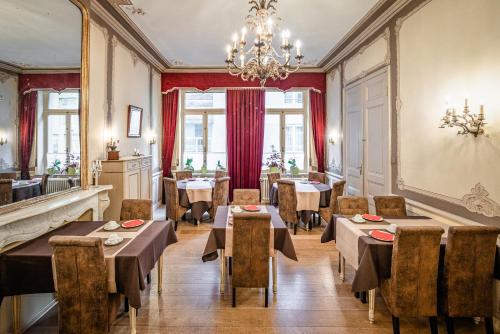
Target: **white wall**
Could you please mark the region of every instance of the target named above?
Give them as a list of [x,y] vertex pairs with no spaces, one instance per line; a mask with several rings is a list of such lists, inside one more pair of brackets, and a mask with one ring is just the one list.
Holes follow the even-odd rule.
[[0,146],[0,170],[3,169],[15,167],[17,163],[17,119],[18,97],[18,79],[16,75],[11,75],[0,71],[0,138],[7,138],[8,143],[6,145]]
[[[342,112],[341,99],[342,89],[341,74],[338,69],[333,69],[327,76],[326,111],[327,109],[326,140],[326,159],[327,161],[326,170],[338,175],[342,174],[342,165],[343,161],[342,156]],[[334,140],[334,144],[331,144],[329,140],[330,136]]]

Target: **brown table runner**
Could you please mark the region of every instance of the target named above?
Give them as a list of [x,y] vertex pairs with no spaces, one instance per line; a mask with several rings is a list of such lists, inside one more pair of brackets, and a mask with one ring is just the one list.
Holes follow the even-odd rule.
[[[206,212],[212,207],[212,202],[201,201],[192,203],[190,203],[188,195],[186,188],[187,183],[190,182],[177,181],[177,185],[179,197],[179,202],[180,206],[191,209],[191,214],[193,218],[199,221],[201,220],[205,212]],[[214,181],[211,181],[212,189],[216,183]]]
[[[0,302],[6,296],[40,293],[50,293],[55,291],[54,286],[51,261],[52,251],[48,241],[53,235],[69,235],[82,236],[86,235],[102,226],[106,222],[72,222],[62,227],[20,245],[0,255]],[[153,269],[156,262],[167,246],[178,241],[172,224],[166,221],[155,221],[118,253],[115,258],[115,274],[117,291],[128,297],[130,305],[135,308],[141,308],[140,291],[146,289],[145,277]]]
[[[216,260],[218,258],[217,249],[225,249],[226,225],[229,206],[219,206],[216,213],[213,226],[208,238],[202,258],[203,262]],[[287,227],[282,220],[277,211],[273,206],[266,206],[267,210],[271,215],[272,223],[274,227],[274,248],[282,253],[287,257],[293,260],[297,261],[297,258],[293,243]]]

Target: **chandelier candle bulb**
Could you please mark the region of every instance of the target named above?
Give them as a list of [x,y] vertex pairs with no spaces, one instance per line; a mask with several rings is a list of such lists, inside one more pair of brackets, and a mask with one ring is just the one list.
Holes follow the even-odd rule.
[[300,40],[298,40],[295,42],[295,46],[297,50],[297,56],[301,56],[301,44]]

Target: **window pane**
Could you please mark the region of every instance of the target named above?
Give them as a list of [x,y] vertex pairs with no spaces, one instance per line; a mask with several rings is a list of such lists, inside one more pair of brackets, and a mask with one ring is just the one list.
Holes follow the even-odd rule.
[[264,153],[263,158],[263,165],[265,166],[266,161],[269,156],[274,152],[279,152],[281,144],[280,143],[280,114],[265,114],[264,144],[263,153]]
[[184,149],[182,165],[185,168],[187,159],[193,159],[192,165],[196,170],[200,170],[203,164],[203,116],[201,115],[185,115],[184,130]]
[[[60,161],[60,166],[62,169],[62,164],[66,162],[67,146],[67,132],[66,115],[48,115],[47,122],[47,160],[48,168],[53,167],[55,161],[58,160]],[[59,170],[55,171],[59,173]]]
[[220,92],[216,93],[185,93],[185,109],[224,109],[226,104],[226,98],[225,93]]
[[79,156],[80,154],[80,136],[79,131],[80,127],[79,120],[79,116],[77,115],[71,115],[71,120],[70,118],[71,125],[71,129],[70,133],[71,137],[70,148],[70,153],[74,155]]
[[48,109],[59,110],[79,110],[79,92],[67,92],[57,93],[51,92],[49,94],[48,105]]
[[266,108],[291,109],[302,109],[304,104],[303,101],[303,92],[266,92],[265,100]]
[[287,169],[291,168],[288,163],[289,159],[295,158],[296,160],[297,167],[302,170],[304,169],[304,160],[305,156],[304,141],[304,116],[302,115],[287,114],[285,117],[285,164]]
[[212,115],[207,115],[208,141],[207,164],[207,170],[215,170],[219,162],[224,167],[226,167],[226,144],[226,117],[224,114]]

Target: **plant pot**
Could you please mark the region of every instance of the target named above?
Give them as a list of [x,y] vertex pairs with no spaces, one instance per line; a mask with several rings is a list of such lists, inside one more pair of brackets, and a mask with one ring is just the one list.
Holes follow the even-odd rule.
[[107,155],[108,160],[119,160],[119,151],[109,151],[108,150]]
[[74,167],[68,167],[68,172],[67,170],[68,175],[76,175],[76,168]]
[[300,172],[299,168],[296,166],[292,166],[291,168],[290,166],[290,171],[292,175],[293,176],[297,176]]
[[271,172],[269,173],[279,173],[280,171],[278,167],[270,167],[269,171]]

